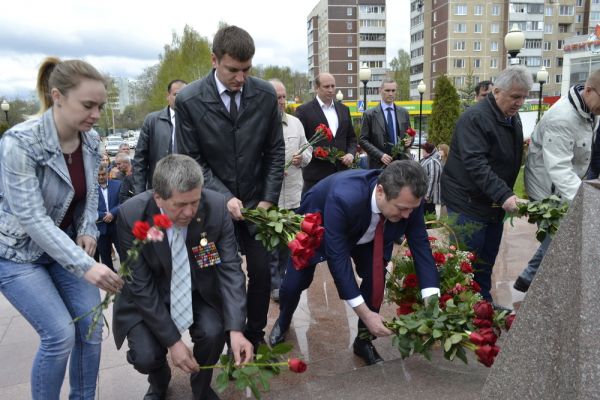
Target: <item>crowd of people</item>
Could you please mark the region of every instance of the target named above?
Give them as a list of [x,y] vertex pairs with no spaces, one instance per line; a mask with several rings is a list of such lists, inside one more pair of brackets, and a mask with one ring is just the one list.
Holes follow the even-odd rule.
[[[518,113],[534,82],[524,67],[508,67],[492,82],[480,82],[475,91],[477,103],[465,110],[457,121],[450,145],[423,143],[420,162],[413,160],[409,113],[395,104],[397,82],[385,77],[380,88],[381,103],[364,112],[358,144],[348,107],[335,99],[336,77],[323,71],[314,81],[315,99],[298,107],[294,115],[286,113],[286,88],[280,80],[263,81],[250,75],[255,48],[252,36],[237,26],[225,26],[216,33],[212,46],[212,71],[192,83],[173,78],[166,89],[166,107],[146,116],[133,158],[126,143],[113,160],[100,152],[100,140],[93,128],[107,99],[105,79],[94,67],[84,61],[49,58],[41,65],[37,85],[42,107],[39,116],[12,128],[0,140],[0,291],[40,334],[40,345],[31,370],[32,399],[58,399],[69,359],[71,398],[94,399],[99,365],[102,323],[87,337],[91,316],[76,321],[100,301],[99,289],[119,294],[113,308],[113,335],[118,348],[128,343],[127,359],[138,372],[149,376],[145,399],[164,399],[171,379],[171,364],[189,374],[194,399],[218,399],[210,384],[213,371],[197,367],[216,363],[226,344],[237,365],[250,361],[259,345],[284,342],[302,291],[310,286],[317,264],[326,260],[341,298],[357,313],[359,331],[368,330],[372,337],[356,336],[352,351],[369,365],[383,361],[371,339],[392,334],[379,315],[384,293],[385,269],[395,242],[406,235],[425,302],[440,295],[439,280],[429,243],[423,215],[438,212],[441,204],[456,222],[477,227],[461,239],[477,256],[475,276],[484,299],[492,302],[491,273],[502,237],[504,216],[518,208],[513,186],[523,162],[523,129]],[[545,114],[534,131],[525,170],[526,187],[532,198],[541,199],[555,193],[570,202],[592,162],[596,115],[600,113],[600,74],[597,70],[583,85],[578,85]],[[266,208],[276,205],[302,213],[321,212],[325,237],[306,267],[297,271],[286,248],[269,252],[255,237],[256,227],[244,220],[243,208]],[[125,282],[115,271],[114,258],[123,258],[134,242],[132,227],[137,220],[151,223],[156,214],[165,214],[173,223],[162,240],[145,246],[132,267],[132,277]],[[514,286],[526,292],[550,242],[547,238]],[[271,298],[279,303],[279,316],[268,336],[265,331]],[[322,123],[331,129],[332,137],[306,146]],[[341,154],[334,160],[325,159],[312,152],[319,145]],[[358,145],[367,154],[368,168],[354,169]],[[182,341],[182,332],[189,331],[193,344],[192,350]],[[245,258],[246,274],[242,269],[242,254]]]

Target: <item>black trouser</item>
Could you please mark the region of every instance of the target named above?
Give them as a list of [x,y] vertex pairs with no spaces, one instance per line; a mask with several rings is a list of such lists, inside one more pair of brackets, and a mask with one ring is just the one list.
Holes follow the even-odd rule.
[[[129,349],[127,353],[127,359],[139,373],[148,374],[148,381],[159,393],[165,393],[171,378],[171,371],[166,358],[167,349],[161,345],[145,323],[141,322],[131,328],[127,335]],[[225,334],[223,330],[223,324],[220,314],[203,301],[197,293],[193,293],[194,322],[190,328],[190,335],[194,344],[193,349],[194,356],[199,365],[212,365],[218,361],[223,349],[225,341]],[[190,381],[194,399],[199,400],[209,399],[214,395],[210,385],[213,369],[204,369],[190,375]]]
[[116,224],[113,226],[109,226],[106,233],[99,236],[97,243],[97,251],[99,255],[101,262],[108,266],[108,267],[115,270],[112,260],[112,243],[118,251],[118,242]]
[[271,277],[269,263],[270,259],[270,255],[261,243],[254,238],[255,226],[250,227],[244,222],[238,221],[234,224],[238,241],[243,248],[245,253],[248,278],[247,295],[247,321],[244,333],[246,337],[255,347],[260,342],[264,340],[264,329],[267,323],[267,317],[270,300]]

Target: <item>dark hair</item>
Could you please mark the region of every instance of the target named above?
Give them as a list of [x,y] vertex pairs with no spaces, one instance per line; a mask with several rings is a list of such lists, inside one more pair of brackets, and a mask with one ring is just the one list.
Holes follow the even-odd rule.
[[479,95],[480,91],[488,89],[490,85],[494,85],[493,84],[492,82],[488,80],[485,80],[480,82],[475,86],[474,91],[476,96]]
[[195,160],[188,156],[180,154],[171,154],[161,159],[157,164],[154,173],[152,183],[154,191],[157,194],[163,199],[169,199],[172,195],[174,189],[180,192],[187,192],[194,189],[203,187],[204,179],[201,167]]
[[172,85],[176,83],[182,83],[186,85],[189,83],[185,81],[180,79],[174,79],[168,83],[167,92],[170,93]]
[[81,60],[70,60],[62,61],[58,58],[54,57],[49,57],[44,59],[39,69],[36,86],[39,99],[41,103],[39,113],[43,113],[53,105],[53,101],[51,95],[51,90],[54,88],[58,89],[63,95],[67,95],[70,90],[78,86],[82,79],[89,79],[99,81],[107,88],[107,79],[101,74],[90,64]]
[[227,54],[234,59],[242,62],[250,60],[254,56],[255,50],[254,42],[251,36],[243,29],[233,25],[220,28],[215,35],[213,40],[212,51],[219,61],[226,54]]
[[425,195],[427,188],[427,178],[424,170],[418,162],[411,160],[399,160],[391,163],[383,170],[378,179],[378,184],[382,185],[386,200],[390,201],[398,197],[403,187],[409,187],[412,194],[419,199]]
[[436,147],[432,144],[428,142],[427,142],[422,145],[422,149],[426,151],[428,153],[432,153],[432,152],[435,148]]

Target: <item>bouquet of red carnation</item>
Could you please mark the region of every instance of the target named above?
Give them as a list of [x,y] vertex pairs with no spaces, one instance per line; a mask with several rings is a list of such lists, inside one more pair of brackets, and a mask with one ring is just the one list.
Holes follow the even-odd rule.
[[415,137],[416,133],[416,132],[413,128],[409,127],[405,132],[407,135],[411,137]]
[[[330,129],[326,124],[320,124],[316,127],[315,132],[309,141],[305,144],[297,151],[294,153],[295,155],[302,154],[307,148],[314,146],[318,142],[325,139],[330,143],[333,139],[333,135]],[[284,169],[287,169],[292,163],[292,159],[286,162]]]
[[[125,260],[120,262],[119,276],[127,281],[131,276],[130,264],[138,258],[143,246],[147,243],[152,242],[159,242],[163,240],[164,236],[163,230],[170,228],[173,225],[168,216],[162,214],[158,214],[153,217],[153,226],[144,221],[135,221],[132,231],[135,238],[131,247],[127,252],[127,256]],[[101,317],[102,317],[108,327],[108,322],[102,313],[110,304],[114,302],[116,294],[106,293],[102,302],[95,306],[88,312],[81,316],[75,318],[72,322],[76,322],[90,315],[93,315],[91,324],[87,334],[88,339],[90,338]]]
[[331,163],[335,164],[337,160],[340,160],[346,153],[334,147],[317,147],[313,153],[313,157],[319,159],[331,162]]

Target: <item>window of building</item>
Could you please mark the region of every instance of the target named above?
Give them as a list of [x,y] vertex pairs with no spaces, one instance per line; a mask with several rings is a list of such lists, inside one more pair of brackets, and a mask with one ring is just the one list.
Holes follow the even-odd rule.
[[437,38],[437,32],[434,28],[433,33],[433,37],[434,39]]
[[592,20],[596,21],[600,20],[600,12],[596,11],[592,11],[591,13],[590,11],[590,20]]
[[501,11],[501,6],[497,4],[494,4],[492,7],[492,16],[499,16]]
[[539,57],[526,57],[525,60],[525,65],[529,67],[540,67],[541,65],[541,58]]
[[467,31],[467,24],[465,23],[456,23],[458,24],[454,24],[454,32],[457,33],[466,33]]
[[434,55],[435,57],[436,53],[436,46],[432,46],[432,55]]
[[484,7],[483,5],[475,5],[474,8],[474,15],[483,15]]
[[545,15],[548,16],[552,16],[553,14],[553,7],[551,6],[545,8]]
[[543,66],[547,68],[550,68],[551,67],[551,63],[550,59],[544,59],[543,62]]
[[555,83],[561,83],[562,81],[562,74],[559,74],[555,75]]
[[463,59],[454,59],[454,68],[465,68],[465,60]]
[[482,33],[482,23],[475,23],[474,26],[474,32],[477,33]]
[[432,64],[432,72],[436,73],[434,72],[436,72],[436,64],[434,61]]
[[530,31],[542,31],[544,26],[542,21],[527,21],[526,23],[525,30]]
[[348,75],[347,82],[348,84],[352,84],[353,82],[353,77],[352,75]]
[[527,7],[527,13],[530,14],[536,14],[543,15],[544,13],[544,5],[542,4],[534,4],[530,3]]
[[461,51],[462,51],[466,50],[466,42],[464,41],[455,41],[454,44],[454,50]]
[[515,13],[526,13],[527,9],[527,5],[523,3],[514,3],[510,4],[510,12]]
[[481,45],[481,41],[474,41],[473,44],[473,50],[476,51],[481,51],[482,47]]
[[542,40],[540,39],[526,39],[525,44],[525,48],[528,49],[540,49],[542,46]]
[[351,35],[347,36],[347,44],[353,44],[353,37],[354,36]]
[[574,7],[571,5],[560,5],[559,8],[559,15],[562,16],[570,16],[574,15]]
[[546,51],[550,51],[551,49],[551,42],[549,41],[544,41],[543,44],[543,50]]
[[559,33],[568,33],[570,30],[570,25],[572,24],[558,24]]
[[352,57],[353,53],[353,50],[351,49],[347,49],[347,55],[348,57]]
[[545,24],[544,27],[544,33],[548,33],[551,34],[553,30],[552,28],[552,24]]
[[352,12],[353,8],[351,7],[347,7],[347,12],[346,10],[347,16],[352,16],[353,14]]
[[464,85],[465,79],[464,75],[459,77],[454,77],[454,86],[460,86]]
[[353,30],[352,29],[352,23],[351,21],[347,21],[346,24],[346,29],[349,31]]
[[492,41],[490,44],[490,50],[496,52],[498,51],[498,42],[496,41]]
[[499,33],[500,31],[500,27],[499,23],[492,23],[490,26],[490,33],[494,34],[495,33]]
[[579,7],[583,7],[583,0],[576,0],[576,6]]
[[467,5],[465,4],[457,4],[455,8],[455,15],[467,15]]
[[557,67],[562,67],[563,65],[563,59],[562,57],[558,57],[557,60],[557,64],[556,62]]
[[476,68],[481,68],[481,59],[474,59],[473,62],[473,67]]
[[560,50],[562,49],[564,44],[564,40],[557,40],[557,49]]
[[498,68],[498,60],[496,58],[492,58],[491,60],[490,58],[490,68]]
[[347,89],[348,95],[349,98],[353,98],[353,89],[349,88],[351,89]]
[[579,14],[577,14],[576,17],[576,23],[582,23],[583,21],[583,15]]
[[438,21],[437,20],[437,11],[434,11],[432,14],[433,23],[434,22]]
[[352,64],[351,62],[347,64],[347,69],[348,71],[352,71],[353,69],[353,62]]

